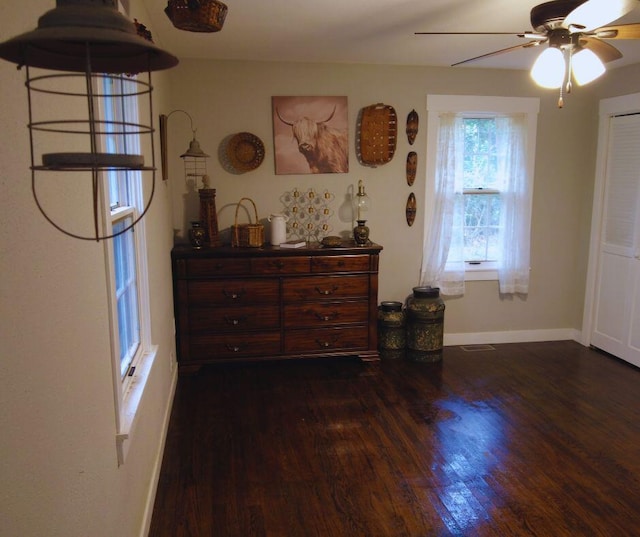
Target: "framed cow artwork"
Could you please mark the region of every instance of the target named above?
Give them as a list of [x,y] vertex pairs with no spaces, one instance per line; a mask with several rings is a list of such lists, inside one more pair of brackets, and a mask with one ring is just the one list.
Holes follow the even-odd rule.
[[275,160],[275,171],[276,175],[297,174],[346,173],[349,169],[348,116],[347,97],[337,96],[304,97],[296,96],[274,96],[272,100],[273,125]]

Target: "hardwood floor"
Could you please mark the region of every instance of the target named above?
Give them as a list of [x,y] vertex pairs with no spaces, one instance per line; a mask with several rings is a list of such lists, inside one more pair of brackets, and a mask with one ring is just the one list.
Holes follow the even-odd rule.
[[538,343],[494,345],[495,350],[465,352],[459,347],[445,347],[443,363],[429,364],[392,360],[369,365],[352,360],[274,363],[210,368],[179,379],[150,532],[151,537],[211,536],[218,537],[284,536],[288,537],[513,536],[640,536],[640,370],[571,341]]

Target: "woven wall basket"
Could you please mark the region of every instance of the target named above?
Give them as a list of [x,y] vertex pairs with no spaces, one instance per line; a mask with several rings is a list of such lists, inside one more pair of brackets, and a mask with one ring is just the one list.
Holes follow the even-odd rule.
[[165,12],[168,17],[176,28],[183,30],[194,32],[216,32],[222,29],[227,13],[227,5],[217,0],[169,0]]
[[381,165],[389,162],[393,157],[396,149],[397,133],[397,117],[395,109],[389,105],[380,103],[368,106],[362,109],[359,119],[359,123],[357,131],[357,152],[362,164],[373,166]]

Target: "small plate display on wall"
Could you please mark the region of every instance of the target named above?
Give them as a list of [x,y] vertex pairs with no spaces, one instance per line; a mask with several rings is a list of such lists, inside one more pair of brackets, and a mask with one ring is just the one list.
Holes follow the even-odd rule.
[[408,226],[412,226],[415,220],[416,213],[417,209],[416,204],[416,199],[413,191],[409,196],[407,200],[406,207],[406,218]]
[[263,143],[260,138],[253,134],[248,132],[241,132],[232,136],[228,141],[226,148],[226,156],[230,165],[236,173],[244,173],[255,169],[261,165],[265,155],[265,151]]
[[409,186],[413,185],[416,177],[417,167],[417,154],[414,150],[408,153],[406,163],[406,179]]

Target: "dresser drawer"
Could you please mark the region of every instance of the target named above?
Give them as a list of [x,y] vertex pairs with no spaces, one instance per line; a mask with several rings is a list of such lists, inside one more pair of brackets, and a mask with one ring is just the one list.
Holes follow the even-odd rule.
[[211,277],[224,276],[245,275],[250,274],[251,268],[250,259],[240,258],[221,258],[219,259],[189,259],[185,260],[186,273],[182,276],[189,277]]
[[323,353],[349,351],[367,349],[368,345],[368,329],[366,325],[349,327],[297,330],[290,330],[285,333],[285,353]]
[[310,258],[306,256],[301,257],[279,257],[255,258],[251,260],[252,273],[256,275],[287,274],[302,274],[310,272]]
[[190,337],[189,354],[189,359],[197,361],[209,361],[219,359],[273,356],[280,354],[281,350],[281,344],[280,332],[263,332],[236,334],[211,334]]
[[368,319],[368,301],[338,302],[323,302],[298,303],[285,305],[284,312],[284,325],[285,329],[291,328],[320,327],[330,325],[353,323],[366,323]]
[[341,272],[368,271],[370,268],[370,255],[356,255],[348,256],[321,256],[313,257],[311,261],[311,271],[316,273],[319,272]]
[[356,297],[367,297],[369,290],[369,279],[368,275],[347,275],[343,276],[316,276],[305,278],[288,278],[283,281],[283,298],[286,303],[294,302],[302,300],[306,301],[322,299],[328,299]]
[[274,304],[261,305],[205,308],[189,308],[189,334],[194,334],[210,332],[237,332],[251,330],[259,330],[278,329],[280,325],[280,316],[279,307]]
[[189,306],[216,305],[222,305],[226,306],[235,305],[278,304],[279,298],[279,281],[275,279],[232,279],[219,281],[213,280],[187,281],[187,287]]

